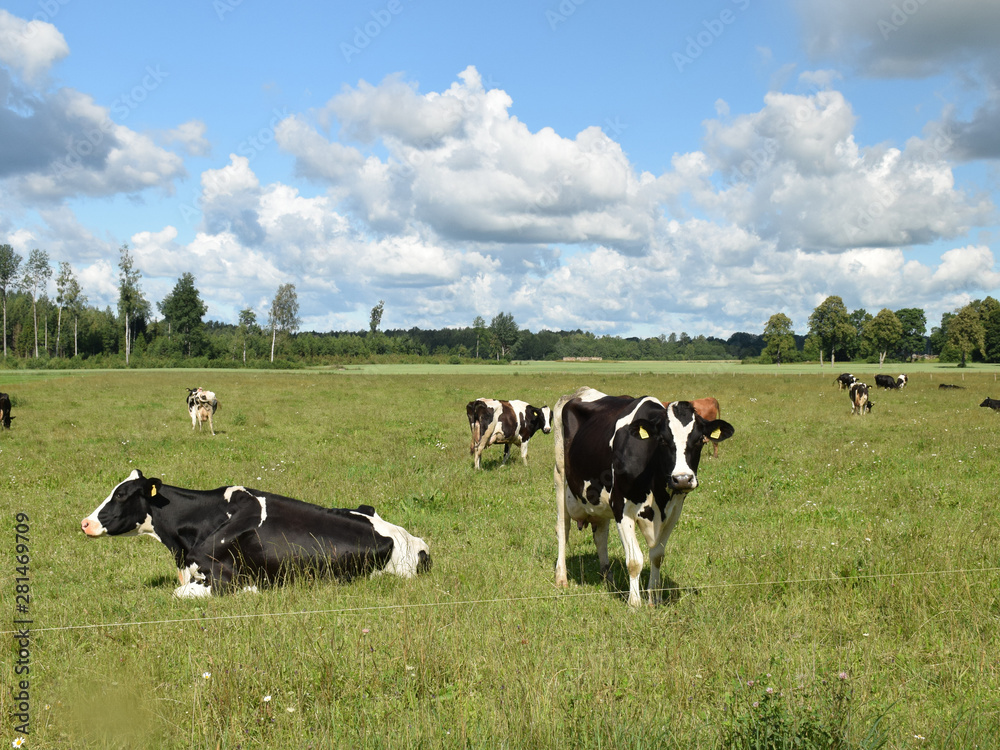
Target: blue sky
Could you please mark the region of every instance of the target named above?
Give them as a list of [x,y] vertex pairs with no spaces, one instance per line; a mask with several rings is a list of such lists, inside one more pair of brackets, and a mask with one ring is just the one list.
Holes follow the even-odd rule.
[[1000,295],[1000,273],[994,257],[1000,130],[1000,58],[991,35],[1000,25],[1000,6],[980,0],[846,0],[835,4],[803,0],[722,0],[694,3],[580,1],[472,3],[399,0],[346,4],[221,0],[165,4],[39,0],[0,7],[0,238],[25,256],[36,246],[72,266],[92,304],[115,305],[119,246],[128,242],[153,309],[184,272],[193,272],[212,319],[231,322],[248,306],[262,319],[279,284],[296,284],[303,330],[365,330],[373,304],[385,300],[384,328],[464,326],[505,311],[530,330],[575,328],[626,336],[681,332],[725,337],[738,330],[760,332],[771,314],[783,311],[804,334],[809,313],[828,295],[840,295],[849,309],[922,307],[930,325],[971,299]]

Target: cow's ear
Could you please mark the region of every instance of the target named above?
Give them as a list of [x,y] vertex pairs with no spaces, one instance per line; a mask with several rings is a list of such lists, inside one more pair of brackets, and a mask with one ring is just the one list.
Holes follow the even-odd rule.
[[643,440],[656,439],[659,435],[659,429],[655,423],[645,419],[635,419],[629,424],[628,429],[631,436],[638,439]]
[[735,428],[729,423],[721,419],[708,422],[706,426],[706,435],[713,443],[718,443],[731,437],[735,433]]
[[151,478],[146,480],[145,485],[145,493],[150,497],[156,497],[162,485],[162,481],[158,478]]

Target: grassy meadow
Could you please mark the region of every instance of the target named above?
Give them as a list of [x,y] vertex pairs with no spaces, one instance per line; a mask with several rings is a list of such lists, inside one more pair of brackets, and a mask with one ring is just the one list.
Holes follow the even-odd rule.
[[[0,743],[15,741],[12,692],[18,649],[14,639],[15,513],[27,514],[30,525],[30,748],[782,748],[991,748],[1000,736],[1000,529],[998,501],[1000,415],[977,404],[1000,393],[995,369],[907,368],[911,384],[901,392],[873,392],[873,413],[855,418],[831,368],[765,369],[734,365],[601,367],[447,369],[287,372],[211,371],[0,373],[0,388],[14,397],[14,429],[0,433],[0,496],[4,513],[2,587],[7,616],[0,660]],[[670,399],[715,395],[737,434],[701,459],[700,480],[667,547],[663,572],[675,588],[669,604],[630,612],[621,594],[602,583],[590,531],[571,533],[569,590],[553,587],[556,548],[551,435],[535,436],[526,465],[501,465],[502,448],[488,448],[481,473],[472,470],[465,403],[486,395],[548,405],[579,386]],[[173,558],[154,538],[85,538],[78,525],[134,467],[176,485],[202,489],[239,483],[338,507],[366,503],[430,544],[434,569],[413,581],[387,576],[343,582],[300,580],[286,587],[205,600],[176,600]],[[217,435],[191,431],[184,389],[200,385],[218,393]],[[613,530],[609,545],[616,588],[628,588],[620,544]],[[872,383],[875,367],[852,370]]]

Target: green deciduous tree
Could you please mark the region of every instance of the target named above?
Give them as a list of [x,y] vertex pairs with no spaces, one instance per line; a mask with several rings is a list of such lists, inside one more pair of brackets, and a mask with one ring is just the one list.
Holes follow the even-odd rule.
[[373,335],[378,331],[384,311],[384,300],[380,300],[372,309],[370,315],[370,334]]
[[899,359],[908,360],[915,354],[923,354],[926,350],[926,314],[921,308],[904,308],[894,311],[902,326],[902,334],[895,346],[896,355]]
[[239,324],[240,338],[242,345],[242,357],[245,365],[247,358],[247,349],[248,343],[252,336],[256,335],[259,331],[256,314],[252,309],[248,307],[240,311],[239,316]]
[[492,319],[489,330],[494,349],[498,360],[507,357],[520,338],[520,331],[512,314],[501,312]]
[[39,357],[38,340],[38,328],[37,303],[39,292],[43,293],[48,282],[52,275],[52,269],[47,251],[36,248],[30,252],[21,280],[21,287],[31,295],[34,333],[34,354],[35,358]]
[[7,297],[8,289],[15,284],[21,264],[22,258],[9,244],[1,244],[0,249],[0,296],[2,296],[3,314],[3,341],[4,357],[7,357]]
[[843,350],[856,334],[856,329],[851,322],[843,301],[840,296],[828,296],[814,311],[809,318],[810,334],[818,338],[820,358],[820,367],[823,363],[823,352],[829,352],[830,356],[831,368],[834,364],[837,350]]
[[484,318],[478,314],[473,321],[473,328],[475,332],[476,349],[475,350],[475,358],[479,359],[479,349],[480,343],[486,335],[486,324]]
[[903,327],[895,313],[890,310],[883,308],[876,316],[865,323],[862,332],[862,336],[865,341],[879,356],[879,368],[881,369],[888,351],[898,342],[903,332]]
[[970,303],[957,311],[948,323],[948,342],[956,347],[961,355],[960,367],[966,367],[967,359],[977,348],[982,352],[985,348],[985,328],[975,305]]
[[79,317],[80,309],[87,299],[82,293],[80,285],[73,272],[71,264],[67,262],[59,262],[59,274],[57,278],[57,300],[58,311],[55,355],[60,357],[62,315],[64,310],[69,310],[73,316],[74,322],[74,357],[77,353],[77,322]]
[[788,354],[795,351],[795,341],[791,318],[782,313],[777,313],[770,317],[765,327],[763,334],[765,346],[761,354],[761,359],[771,362],[776,362],[780,365],[783,355],[787,361]]
[[198,355],[206,346],[203,317],[207,310],[207,305],[203,302],[195,285],[195,277],[190,273],[184,273],[173,289],[158,305],[168,326],[169,336],[177,335],[180,341],[181,351],[188,356]]
[[297,330],[300,323],[298,315],[299,305],[294,284],[287,283],[279,286],[270,308],[268,318],[269,324],[272,329],[272,337],[270,361],[274,361],[275,346],[278,330],[290,334]]
[[118,310],[120,323],[124,328],[124,344],[126,364],[129,364],[134,343],[138,328],[145,324],[150,312],[150,304],[144,297],[139,286],[139,281],[141,277],[139,270],[134,267],[134,260],[130,253],[128,244],[122,244],[119,250],[120,254],[119,269],[119,293]]

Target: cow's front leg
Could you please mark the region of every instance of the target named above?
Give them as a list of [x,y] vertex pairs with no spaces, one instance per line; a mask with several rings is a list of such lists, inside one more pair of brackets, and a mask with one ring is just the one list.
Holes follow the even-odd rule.
[[179,571],[179,578],[182,584],[174,590],[173,595],[179,598],[198,598],[211,596],[212,585],[206,582],[209,576],[196,563],[192,563]]
[[634,518],[626,514],[618,523],[618,531],[624,549],[629,577],[629,586],[628,605],[636,608],[641,604],[642,598],[640,594],[640,577],[643,564],[643,554],[636,536],[636,523]]
[[510,453],[510,443],[504,443],[504,452],[502,462],[503,465],[506,465],[508,461]]
[[649,548],[650,564],[650,576],[648,584],[649,601],[651,605],[659,605],[662,601],[662,594],[660,569],[665,553],[666,544],[681,515],[685,494],[677,494],[667,503],[663,520],[655,534],[651,531],[646,534]]
[[521,444],[520,450],[522,462],[526,467],[527,463],[528,442],[524,440]]
[[554,477],[557,511],[557,559],[555,569],[555,584],[559,587],[568,587],[568,582],[566,563],[566,550],[571,520],[566,504],[566,494],[569,490],[566,484],[564,476],[558,464],[554,470]]

